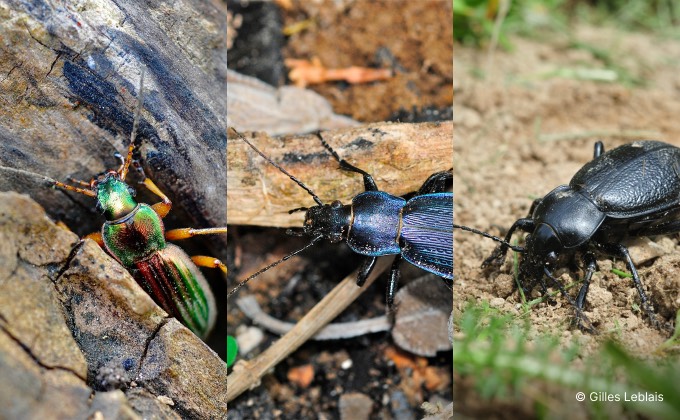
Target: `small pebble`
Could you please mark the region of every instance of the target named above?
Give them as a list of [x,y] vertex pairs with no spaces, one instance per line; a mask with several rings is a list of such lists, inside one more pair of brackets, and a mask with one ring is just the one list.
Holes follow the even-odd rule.
[[356,392],[344,394],[340,397],[339,406],[340,416],[341,420],[368,420],[371,415],[373,407],[373,403],[370,397],[361,393]]
[[159,401],[164,404],[170,406],[174,406],[174,401],[169,397],[164,395],[160,395],[156,397],[158,401]]
[[239,352],[241,355],[245,355],[249,353],[259,345],[263,341],[264,337],[262,330],[256,327],[248,327],[242,326],[237,329],[236,333],[236,337],[238,344],[239,348]]
[[344,370],[350,369],[353,365],[353,363],[352,359],[345,359],[341,364],[341,368]]

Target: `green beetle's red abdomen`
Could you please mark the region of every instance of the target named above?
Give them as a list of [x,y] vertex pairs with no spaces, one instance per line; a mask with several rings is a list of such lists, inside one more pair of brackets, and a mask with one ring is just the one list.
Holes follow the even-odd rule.
[[168,313],[181,321],[196,334],[204,338],[213,327],[216,311],[214,298],[204,277],[186,254],[178,247],[172,244],[168,244],[165,248],[153,254],[148,258],[134,263],[134,274],[137,281],[148,294],[154,297],[157,303]]
[[102,229],[102,237],[107,250],[113,255],[127,268],[133,268],[136,262],[145,259],[166,247],[163,222],[156,212],[149,206],[145,204],[138,204],[129,214],[119,219],[105,222]]

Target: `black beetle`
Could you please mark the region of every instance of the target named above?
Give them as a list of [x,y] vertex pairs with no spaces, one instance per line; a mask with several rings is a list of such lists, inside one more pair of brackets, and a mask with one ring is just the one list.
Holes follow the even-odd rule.
[[[432,174],[414,195],[407,200],[379,190],[372,176],[366,172],[350,164],[339,156],[322,137],[320,133],[315,133],[324,147],[340,165],[341,169],[362,175],[365,191],[355,196],[351,204],[345,205],[337,200],[325,205],[311,189],[265,155],[242,135],[233,130],[245,143],[272,165],[285,174],[313,197],[317,206],[296,208],[288,212],[306,211],[302,234],[313,238],[307,246],[260,270],[238,284],[227,296],[232,295],[249,280],[323,239],[336,243],[345,240],[351,250],[366,257],[358,272],[357,285],[362,287],[374,267],[378,256],[395,255],[387,288],[387,306],[392,307],[395,293],[400,274],[399,267],[402,259],[422,269],[448,279],[453,278],[453,193],[445,192],[447,184],[452,181],[452,170]],[[289,234],[298,234],[290,229]]]
[[[482,267],[502,264],[509,247],[508,243],[516,229],[529,232],[519,267],[519,284],[527,295],[537,284],[546,293],[545,276],[552,281],[576,308],[576,321],[579,327],[590,329],[582,324],[585,318],[582,312],[592,275],[597,268],[595,252],[622,258],[630,270],[644,310],[654,326],[659,327],[627,248],[620,243],[627,238],[669,234],[680,232],[680,148],[659,141],[638,141],[618,147],[605,153],[603,143],[598,141],[595,145],[594,158],[576,173],[568,185],[559,186],[542,198],[534,201],[527,217],[517,220],[507,232],[505,239],[483,263]],[[581,253],[585,268],[583,284],[574,302],[551,274],[561,260],[572,256],[577,252]]]

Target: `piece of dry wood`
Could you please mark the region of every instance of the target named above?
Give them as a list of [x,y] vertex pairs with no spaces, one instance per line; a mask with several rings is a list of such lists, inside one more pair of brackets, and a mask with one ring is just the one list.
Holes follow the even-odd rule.
[[257,79],[228,69],[227,74],[227,95],[228,107],[227,124],[241,130],[250,131],[263,131],[272,135],[312,132],[321,129],[325,130],[356,126],[360,124],[348,117],[334,113],[330,103],[322,96],[311,90],[288,85],[276,88]]
[[[181,219],[181,224],[202,227],[225,224],[226,190],[225,168],[226,126],[226,5],[218,1],[180,0],[171,3],[130,0],[93,0],[85,4],[46,0],[39,3],[0,0],[0,82],[0,164],[39,173],[61,181],[71,177],[89,181],[93,175],[120,165],[113,152],[125,152],[131,130],[142,66],[146,69],[144,103],[138,135],[139,156],[146,172],[174,202],[171,218]],[[31,194],[55,219],[63,221],[81,235],[96,229],[102,225],[91,199],[67,192],[51,190],[31,179],[0,173],[0,190],[14,190]]]
[[335,318],[366,289],[371,285],[374,281],[391,263],[391,258],[382,258],[377,261],[376,266],[362,288],[356,286],[356,272],[349,275],[341,282],[299,321],[294,328],[253,360],[237,362],[232,373],[227,376],[227,402],[231,401],[247,390],[259,385],[261,377],[312,337],[316,332]]
[[[361,127],[321,133],[323,137],[342,158],[373,176],[380,190],[396,195],[401,195],[417,190],[432,173],[453,168],[452,122],[415,124],[397,123],[377,123]],[[241,224],[283,227],[301,226],[304,218],[304,212],[288,214],[289,209],[316,205],[311,196],[278,170],[259,156],[230,130],[228,141],[227,159],[228,207],[227,215],[229,224]],[[313,190],[325,204],[337,199],[347,205],[355,195],[364,191],[363,179],[359,174],[342,170],[315,135],[281,139],[268,137],[262,134],[242,133],[254,143],[264,153]]]

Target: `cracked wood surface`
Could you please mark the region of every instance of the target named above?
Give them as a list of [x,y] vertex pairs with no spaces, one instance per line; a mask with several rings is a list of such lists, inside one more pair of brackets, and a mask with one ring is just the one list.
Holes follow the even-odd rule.
[[[61,181],[70,177],[89,181],[92,176],[120,165],[113,153],[126,151],[135,109],[142,66],[146,69],[144,103],[138,136],[138,157],[145,171],[170,197],[175,205],[171,217],[181,220],[181,226],[204,227],[225,225],[226,200],[225,158],[226,136],[226,6],[220,1],[179,0],[168,4],[164,2],[121,0],[95,0],[79,6],[54,0],[35,2],[0,0],[0,128],[0,165],[36,172]],[[49,190],[37,180],[26,176],[19,177],[0,172],[0,190],[14,190],[31,194],[55,220],[63,221],[82,236],[101,227],[92,201],[77,194]],[[226,245],[226,237],[214,240]]]
[[[379,189],[394,195],[401,195],[418,190],[431,173],[453,168],[453,127],[451,122],[414,124],[398,123],[377,123],[350,129],[323,132],[322,136],[343,159],[372,175]],[[282,227],[301,227],[304,219],[304,212],[288,213],[290,209],[316,205],[312,197],[305,191],[248,147],[233,131],[228,130],[227,162],[228,204],[227,216],[229,224],[237,224]],[[337,199],[347,205],[355,195],[364,191],[362,175],[342,170],[315,135],[284,138],[272,138],[260,133],[242,133],[260,150],[298,179],[311,188],[325,204]]]

